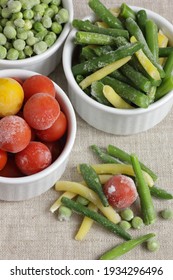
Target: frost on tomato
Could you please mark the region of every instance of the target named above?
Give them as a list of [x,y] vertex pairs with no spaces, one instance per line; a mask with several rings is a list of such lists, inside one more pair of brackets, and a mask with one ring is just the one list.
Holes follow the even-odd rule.
[[45,93],[38,93],[34,95],[24,104],[23,114],[24,118],[31,127],[35,129],[42,130],[47,129],[53,125],[53,124],[59,116],[60,112],[60,108],[59,104],[57,100],[51,96]]
[[9,152],[14,153],[18,152],[22,150],[29,144],[31,137],[31,130],[29,126],[24,119],[16,115],[10,115],[12,116],[7,116],[2,118],[0,121],[0,148],[5,151]]
[[108,200],[110,205],[118,209],[121,209],[126,208],[130,206],[134,203],[138,196],[135,184],[133,180],[129,177],[124,175],[114,175],[116,176],[112,176],[105,184],[104,183],[103,190]]
[[46,77],[48,76],[40,75],[34,75],[26,79],[23,83],[24,97],[25,101],[26,101],[33,95],[37,93],[45,93],[49,94],[53,97],[55,97],[55,88],[53,83],[50,78]]
[[50,151],[47,146],[40,142],[32,141],[31,141],[27,147],[23,150],[15,155],[15,160],[16,164],[21,171],[23,173],[26,175],[31,175],[41,171],[50,165],[52,161],[52,156]]

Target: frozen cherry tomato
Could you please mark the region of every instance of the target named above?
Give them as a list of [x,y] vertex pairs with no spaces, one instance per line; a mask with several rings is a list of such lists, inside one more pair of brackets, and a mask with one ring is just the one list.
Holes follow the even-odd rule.
[[38,130],[42,130],[47,129],[53,125],[53,124],[59,116],[60,112],[60,108],[59,104],[57,100],[51,96],[45,93],[38,93],[34,95],[25,103],[23,110],[23,114],[24,118],[29,125],[33,128]]
[[116,207],[117,209],[121,209],[126,208],[132,205],[138,196],[135,184],[133,180],[129,177],[124,175],[117,175],[113,176],[104,184],[103,189],[104,192],[109,202],[109,203],[112,207]]
[[6,164],[7,162],[7,152],[0,149],[0,170],[2,170]]
[[66,132],[67,126],[67,119],[64,113],[61,111],[59,116],[56,121],[55,121],[51,127],[45,130],[40,130],[36,131],[36,136],[37,134],[38,138],[44,141],[52,142],[57,140],[61,138],[64,134]]
[[7,116],[2,118],[0,121],[0,148],[5,151],[9,152],[14,153],[18,152],[22,150],[29,144],[31,137],[31,130],[29,126],[26,121],[22,118],[16,115],[10,115],[12,116]]
[[31,141],[27,147],[23,150],[20,152],[15,154],[15,160],[16,164],[21,171],[23,173],[26,175],[31,175],[36,173],[44,169],[50,165],[52,161],[52,158],[51,153],[47,146],[40,142],[32,141]]
[[23,83],[24,97],[25,101],[29,99],[33,94],[40,93],[45,93],[49,94],[53,97],[55,97],[55,88],[53,83],[50,78],[46,77],[48,76],[40,75],[34,75],[26,79]]
[[0,176],[5,177],[14,178],[19,177],[23,177],[24,175],[19,169],[16,164],[13,156],[12,155],[11,153],[8,157],[7,163],[6,163],[5,167],[1,170],[0,171]]
[[17,77],[10,77],[15,80],[22,86],[23,84],[23,80],[21,78]]
[[65,143],[63,141],[59,140],[60,141],[50,142],[43,142],[49,149],[52,155],[52,161],[54,161],[58,158],[62,151],[64,147]]

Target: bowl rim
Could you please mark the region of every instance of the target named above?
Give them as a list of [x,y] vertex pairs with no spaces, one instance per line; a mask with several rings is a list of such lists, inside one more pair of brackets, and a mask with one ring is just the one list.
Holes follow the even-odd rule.
[[[74,50],[75,46],[73,42],[74,37],[77,30],[73,27],[72,29],[67,37],[64,45],[62,58],[64,71],[65,74],[69,85],[69,87],[73,87],[73,89],[78,96],[83,99],[92,106],[94,106],[98,109],[116,115],[132,116],[133,115],[141,114],[141,115],[154,110],[158,108],[162,105],[166,103],[171,99],[173,98],[173,90],[168,93],[160,99],[149,105],[148,108],[123,109],[113,108],[100,103],[88,96],[84,92],[79,86],[76,81],[73,75],[71,70],[72,60],[69,59]],[[145,8],[136,6],[130,6],[131,8],[136,10],[137,12],[140,8],[144,10],[148,13],[149,17],[153,17],[158,19],[163,22],[166,27],[170,30],[173,30],[173,29],[173,25],[166,19],[160,15],[155,12]],[[84,20],[89,19],[94,19],[95,17],[94,13],[89,14],[91,15],[86,16],[83,18]]]
[[[19,184],[24,183],[22,184],[35,182],[48,175],[49,175],[59,167],[68,157],[71,151],[75,141],[76,135],[77,125],[75,113],[72,105],[67,95],[60,86],[53,81],[56,91],[56,95],[60,95],[62,99],[67,105],[68,113],[69,113],[68,120],[70,124],[68,129],[67,138],[65,145],[61,153],[55,161],[49,166],[43,170],[35,174],[27,176],[11,178],[12,177],[4,177],[0,176],[0,183],[7,183],[13,185]],[[7,77],[6,73],[7,74],[10,75],[10,73],[14,73],[15,71],[15,76],[19,76],[19,75],[28,77],[34,75],[42,75],[37,72],[32,71],[28,70],[18,69],[13,68],[11,69],[0,70],[0,77]],[[1,76],[1,73],[3,73],[3,76]]]
[[73,4],[71,0],[62,0],[63,4],[63,6],[67,8],[69,12],[69,21],[66,23],[65,24],[62,31],[54,44],[44,52],[41,54],[36,55],[32,57],[24,58],[26,59],[16,60],[12,60],[0,59],[0,62],[1,66],[5,66],[6,68],[11,67],[21,66],[21,67],[25,64],[29,65],[33,63],[36,63],[43,59],[45,59],[50,56],[58,49],[59,49],[65,40],[71,28],[71,23],[73,19],[74,13]]

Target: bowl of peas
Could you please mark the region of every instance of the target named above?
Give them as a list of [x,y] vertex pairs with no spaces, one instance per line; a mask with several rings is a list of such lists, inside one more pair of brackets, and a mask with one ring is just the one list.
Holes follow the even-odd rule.
[[63,51],[63,64],[64,70],[68,83],[68,93],[73,105],[80,117],[93,127],[102,131],[118,135],[129,135],[145,131],[153,127],[164,119],[172,107],[173,101],[173,78],[172,74],[173,66],[173,27],[171,23],[155,12],[140,7],[128,6],[125,2],[118,7],[110,9],[103,4],[100,0],[89,0],[88,4],[92,11],[92,14],[83,19],[74,19],[72,23],[73,29],[68,36],[65,43]]
[[11,1],[3,0],[0,3],[0,70],[7,69],[25,69],[38,72],[45,75],[49,75],[56,67],[59,63],[61,59],[63,44],[70,30],[71,22],[73,18],[73,5],[71,0],[32,0],[28,1],[24,0]]

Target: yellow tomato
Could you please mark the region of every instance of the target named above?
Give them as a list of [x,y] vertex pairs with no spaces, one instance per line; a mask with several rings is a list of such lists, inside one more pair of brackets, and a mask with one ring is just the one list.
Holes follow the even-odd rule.
[[13,115],[17,113],[18,113],[22,106],[24,98],[24,92],[22,86],[15,80],[11,78],[0,78],[0,117],[3,117],[9,115]]

